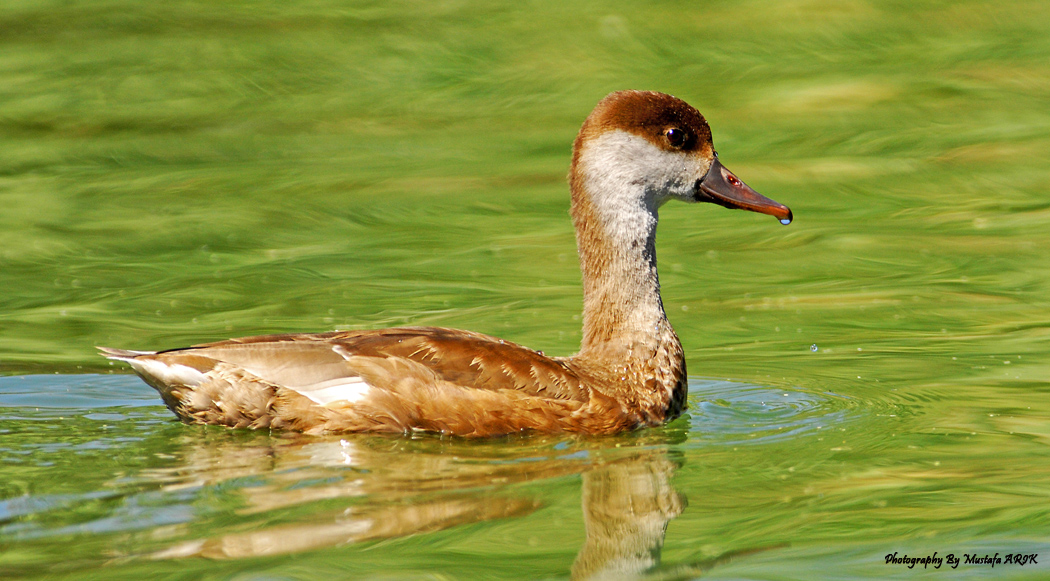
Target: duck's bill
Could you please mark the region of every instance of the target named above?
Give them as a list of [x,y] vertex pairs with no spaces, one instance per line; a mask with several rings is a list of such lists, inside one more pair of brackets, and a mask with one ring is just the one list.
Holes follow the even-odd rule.
[[721,164],[716,156],[708,172],[697,184],[697,190],[696,197],[697,201],[714,203],[732,209],[742,209],[774,216],[783,224],[789,224],[793,218],[791,210],[786,206],[764,196],[749,187]]

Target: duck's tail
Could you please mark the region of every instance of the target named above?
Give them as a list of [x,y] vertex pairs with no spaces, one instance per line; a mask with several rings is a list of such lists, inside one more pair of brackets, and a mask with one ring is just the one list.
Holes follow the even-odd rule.
[[205,375],[200,371],[192,367],[154,357],[159,352],[126,350],[103,347],[97,347],[101,355],[111,360],[124,361],[149,384],[166,396],[174,386],[181,386],[191,388],[195,388],[205,381]]
[[[98,347],[100,354],[108,359],[125,362],[149,385],[158,391],[166,406],[184,422],[194,424],[214,424],[240,428],[290,427],[287,422],[276,417],[274,411],[277,384],[262,380],[239,368],[191,351],[182,350],[162,351],[139,351]],[[309,399],[293,394],[308,404],[312,404]]]
[[126,361],[130,361],[139,356],[146,355],[153,355],[157,353],[153,351],[139,351],[118,349],[99,346],[96,346],[100,355],[111,360]]

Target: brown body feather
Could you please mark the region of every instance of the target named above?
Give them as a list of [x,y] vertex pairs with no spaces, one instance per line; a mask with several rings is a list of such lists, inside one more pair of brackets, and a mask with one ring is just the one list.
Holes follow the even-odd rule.
[[[524,431],[610,433],[661,423],[682,413],[686,384],[680,380],[676,396],[666,397],[656,390],[647,397],[631,397],[654,372],[620,365],[622,375],[612,380],[604,372],[609,366],[578,358],[550,358],[528,348],[481,334],[450,329],[421,327],[314,334],[293,334],[250,337],[125,358],[156,361],[168,366],[185,366],[200,372],[207,379],[193,386],[159,382],[147,375],[143,376],[160,392],[167,406],[187,423],[214,424],[236,427],[292,429],[309,433],[366,431],[399,433],[420,430],[467,436],[490,436]],[[315,384],[344,377],[359,377],[371,388],[360,401],[320,405],[287,385]],[[684,367],[672,376],[684,378]],[[122,353],[109,349],[111,357]]]

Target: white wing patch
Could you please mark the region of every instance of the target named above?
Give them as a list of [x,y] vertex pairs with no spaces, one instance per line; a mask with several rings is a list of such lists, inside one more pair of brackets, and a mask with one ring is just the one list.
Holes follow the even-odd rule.
[[325,405],[335,402],[355,403],[365,397],[371,388],[361,377],[344,377],[330,380],[306,386],[288,387],[320,405]]
[[206,380],[205,374],[191,367],[179,364],[167,364],[157,360],[124,358],[138,373],[152,377],[165,385],[182,385],[190,387],[197,387]]

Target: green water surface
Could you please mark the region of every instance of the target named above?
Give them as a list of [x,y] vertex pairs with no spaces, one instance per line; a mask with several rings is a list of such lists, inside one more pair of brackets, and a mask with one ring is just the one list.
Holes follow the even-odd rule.
[[[609,578],[820,579],[888,578],[1041,579],[1050,576],[1050,42],[1050,4],[1040,1],[773,0],[668,2],[167,2],[6,0],[0,14],[0,579],[522,579]],[[722,162],[756,189],[794,209],[795,224],[707,205],[662,207],[658,247],[664,303],[686,349],[691,379],[690,411],[667,427],[607,438],[533,437],[472,441],[432,437],[304,436],[183,426],[142,381],[95,355],[94,345],[151,350],[251,334],[427,324],[472,329],[564,356],[579,346],[580,283],[565,182],[572,138],[600,97],[624,88],[661,90],[682,97],[707,115]],[[922,557],[1038,554],[1035,564],[887,565],[886,555]]]

